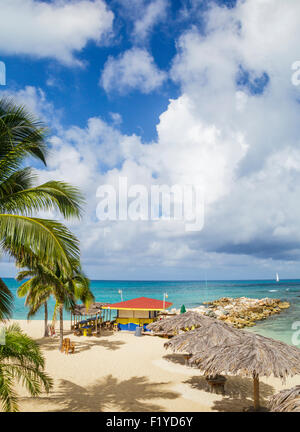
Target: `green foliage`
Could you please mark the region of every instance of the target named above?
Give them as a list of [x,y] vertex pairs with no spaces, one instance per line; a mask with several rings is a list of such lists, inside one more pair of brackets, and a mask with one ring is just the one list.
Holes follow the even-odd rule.
[[4,411],[18,411],[18,402],[17,395],[14,389],[14,385],[16,381],[24,385],[31,396],[38,396],[43,391],[49,392],[52,386],[52,380],[44,371],[45,362],[38,345],[32,339],[22,332],[18,325],[14,324],[6,328],[6,336],[5,345],[0,345],[0,402]]
[[[31,276],[32,280],[23,284],[23,292],[30,307],[29,316],[37,311],[41,304],[45,304],[50,295],[55,295],[59,301],[69,307],[73,301],[72,295],[66,296],[64,284],[73,289],[74,297],[77,291],[84,298],[88,298],[85,289],[76,287],[77,274],[74,270],[74,262],[79,263],[79,243],[75,236],[62,224],[54,220],[41,219],[35,216],[40,211],[54,211],[66,218],[80,218],[83,198],[76,188],[63,182],[49,181],[39,186],[33,169],[24,165],[31,156],[46,166],[47,151],[46,140],[46,128],[22,107],[15,105],[12,100],[0,99],[0,257],[3,252],[14,258],[18,265],[30,269],[23,272],[22,277]],[[17,398],[14,388],[14,381],[20,381],[25,385],[32,396],[39,395],[43,387],[47,392],[51,385],[51,379],[43,372],[44,360],[37,345],[16,326],[12,326],[7,329],[5,346],[0,346],[0,399],[6,411],[17,411]],[[0,321],[9,318],[12,312],[13,296],[0,278]],[[44,267],[43,271],[44,275],[41,280],[41,269],[36,273],[37,263],[43,263]],[[73,275],[76,281],[68,281]],[[46,275],[49,286],[44,283]]]
[[1,278],[0,279],[0,322],[10,317],[12,312],[13,298],[13,296]]
[[57,221],[41,219],[34,216],[41,210],[59,212],[64,218],[80,217],[83,198],[76,188],[63,182],[49,181],[41,185],[36,185],[36,177],[30,167],[23,167],[29,155],[46,165],[46,129],[43,124],[35,119],[22,107],[17,106],[10,100],[0,99],[0,249],[18,260],[23,259],[24,253],[36,255],[46,263],[59,265],[62,271],[69,272],[72,266],[71,260],[79,258],[79,248],[78,241],[66,227]]
[[78,260],[72,260],[72,266],[71,270],[67,275],[60,272],[59,266],[49,266],[45,265],[36,258],[34,265],[28,265],[24,259],[22,267],[26,263],[30,270],[20,271],[17,277],[18,282],[30,277],[18,288],[18,295],[22,297],[26,296],[25,304],[29,307],[28,319],[33,315],[53,296],[57,305],[64,305],[65,309],[69,310],[73,308],[77,300],[81,300],[88,307],[90,303],[95,299],[90,289],[89,279],[83,273]]

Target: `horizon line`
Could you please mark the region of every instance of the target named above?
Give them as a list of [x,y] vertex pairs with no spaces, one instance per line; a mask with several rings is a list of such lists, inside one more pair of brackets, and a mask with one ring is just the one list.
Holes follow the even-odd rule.
[[[234,281],[238,282],[243,281],[275,281],[277,284],[283,281],[300,281],[300,277],[298,278],[284,278],[279,280],[281,281],[277,282],[275,278],[262,278],[250,279],[252,278],[244,279],[97,279],[87,278],[91,281],[98,282],[230,282]],[[11,279],[16,280],[14,276],[3,276],[2,279]]]

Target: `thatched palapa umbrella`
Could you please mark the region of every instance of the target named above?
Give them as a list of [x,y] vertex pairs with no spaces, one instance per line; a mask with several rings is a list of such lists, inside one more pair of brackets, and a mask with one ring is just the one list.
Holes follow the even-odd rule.
[[159,333],[173,335],[177,333],[182,330],[188,330],[202,326],[206,326],[210,325],[213,321],[213,319],[206,316],[193,311],[189,311],[182,314],[156,321],[148,325],[147,328],[155,333]]
[[80,305],[76,304],[73,309],[73,313],[75,314],[82,315],[93,315],[98,313],[101,311],[102,307],[103,306],[107,305],[107,303],[99,302],[95,302],[91,304],[90,305],[88,309],[86,309],[85,305]]
[[175,351],[183,351],[191,354],[195,354],[201,352],[207,348],[222,344],[226,342],[233,343],[239,342],[240,338],[244,336],[246,332],[235,328],[227,324],[212,318],[207,317],[208,319],[203,326],[191,331],[177,335],[164,344],[164,348],[169,348]]
[[[180,334],[174,337],[164,344],[164,348],[169,348],[174,351],[185,352],[189,354],[185,357],[186,361],[194,354],[201,352],[208,347],[219,345],[229,341],[231,343],[238,342],[243,335],[244,332],[218,320],[212,318],[208,318],[209,320],[208,324],[191,331]],[[214,375],[212,376],[205,376],[209,384],[214,386],[214,390],[222,390],[224,393],[224,384],[226,379],[221,376]]]
[[247,332],[243,332],[243,336],[240,340],[233,343],[226,343],[212,347],[207,347],[192,356],[189,363],[196,364],[206,374],[215,375],[223,373],[236,374],[253,377],[254,389],[254,409],[259,410],[259,377],[273,375],[284,380],[288,376],[292,376],[300,373],[300,350],[297,348],[276,340]]
[[300,412],[300,384],[290,389],[283,390],[278,393],[271,398],[269,402],[269,407],[272,412]]

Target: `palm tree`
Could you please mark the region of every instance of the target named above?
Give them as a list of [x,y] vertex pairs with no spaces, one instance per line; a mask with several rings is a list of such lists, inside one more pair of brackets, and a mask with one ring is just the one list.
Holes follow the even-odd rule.
[[74,308],[76,300],[81,300],[85,305],[88,308],[90,304],[95,298],[90,290],[89,284],[89,279],[86,278],[81,269],[79,263],[74,262],[73,274],[66,277],[60,276],[61,286],[57,286],[59,294],[56,298],[56,304],[55,313],[58,306],[59,310],[60,326],[60,340],[59,349],[61,349],[63,341],[63,309],[71,310]]
[[6,328],[5,337],[5,344],[0,346],[0,400],[4,411],[18,411],[18,403],[17,395],[14,389],[14,385],[15,381],[20,382],[27,388],[31,396],[38,396],[44,390],[48,393],[52,386],[52,380],[44,371],[45,362],[38,345],[29,337],[23,333],[18,325],[14,324]]
[[[36,185],[36,177],[32,168],[23,166],[28,157],[33,157],[46,165],[46,130],[43,124],[34,119],[23,107],[16,106],[11,100],[0,99],[0,253],[5,252],[17,259],[24,259],[24,252],[38,256],[43,262],[58,265],[63,273],[72,270],[72,259],[79,259],[78,241],[66,227],[57,221],[33,217],[39,210],[56,210],[65,218],[80,217],[83,199],[77,188],[60,181],[49,181],[41,185]],[[0,314],[8,317],[11,311],[10,304],[10,293],[1,280],[0,295]]]
[[[66,227],[57,221],[39,218],[35,215],[41,210],[53,210],[59,213],[65,218],[80,217],[83,200],[81,195],[77,189],[63,182],[51,181],[37,186],[33,169],[24,165],[28,157],[32,157],[46,165],[47,148],[46,143],[46,130],[43,124],[35,119],[22,107],[16,105],[10,100],[0,99],[0,257],[3,252],[8,254],[18,261],[26,259],[33,264],[37,257],[46,265],[55,266],[64,277],[72,272],[73,262],[79,259],[79,252],[78,241]],[[6,345],[0,345],[0,398],[6,411],[17,411],[17,397],[13,388],[14,380],[20,381],[25,384],[31,394],[36,397],[43,389],[49,391],[51,384],[50,378],[43,372],[44,360],[35,342],[21,332],[20,328],[14,325],[6,329]],[[0,321],[9,318],[12,312],[13,296],[0,278]]]
[[[79,261],[72,260],[72,271],[67,275],[62,274],[58,266],[47,267],[37,259],[32,269],[20,271],[16,279],[20,281],[26,278],[31,277],[30,279],[25,281],[18,289],[18,295],[21,297],[26,296],[26,304],[29,308],[28,318],[32,317],[43,305],[45,312],[45,325],[44,336],[48,336],[48,327],[47,323],[48,317],[48,313],[47,302],[52,295],[56,302],[55,307],[54,318],[55,320],[57,310],[59,311],[60,325],[60,343],[59,348],[61,348],[63,339],[63,309],[70,310],[74,307],[76,300],[80,300],[88,306],[90,302],[92,302],[94,298],[89,286],[89,281],[85,276],[81,269]],[[24,260],[22,266],[26,266]]]
[[44,306],[44,337],[49,337],[48,326],[48,302],[51,297],[52,292],[52,288],[43,276],[37,276],[34,271],[22,271],[17,275],[17,280],[20,281],[30,276],[34,276],[32,278],[24,282],[18,290],[18,296],[22,297],[26,296],[25,306],[29,307],[29,311],[27,317],[28,320],[33,316],[39,311],[42,306]]

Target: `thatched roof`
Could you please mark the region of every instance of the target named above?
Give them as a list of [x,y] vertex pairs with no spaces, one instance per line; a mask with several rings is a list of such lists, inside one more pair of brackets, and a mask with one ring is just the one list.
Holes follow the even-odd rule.
[[183,351],[192,354],[201,352],[208,347],[210,347],[222,344],[227,341],[231,343],[238,342],[245,332],[244,332],[215,319],[209,318],[207,322],[210,325],[205,325],[194,330],[177,335],[164,344],[165,348],[169,348],[175,351]]
[[283,390],[278,393],[271,398],[269,402],[269,409],[273,412],[300,412],[300,384],[290,389]]
[[152,331],[156,333],[173,334],[182,330],[190,329],[194,327],[197,328],[197,327],[210,325],[213,320],[206,316],[193,311],[189,311],[175,316],[167,317],[161,320],[156,321],[148,325],[147,328]]
[[248,376],[258,375],[259,376],[268,376],[273,375],[284,380],[288,376],[292,376],[300,373],[300,350],[297,348],[276,340],[252,333],[243,331],[243,336],[237,341],[233,343],[226,342],[222,345],[211,347],[201,350],[190,359],[191,363],[197,364],[199,368],[209,375],[215,375],[225,373],[240,374]]
[[102,310],[102,306],[108,305],[106,304],[108,303],[96,302],[91,304],[88,310],[85,309],[87,308],[83,305],[75,305],[75,306],[72,312],[75,315],[81,315],[79,316],[86,315],[93,315],[98,313]]

